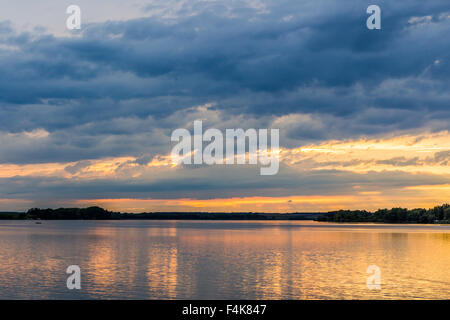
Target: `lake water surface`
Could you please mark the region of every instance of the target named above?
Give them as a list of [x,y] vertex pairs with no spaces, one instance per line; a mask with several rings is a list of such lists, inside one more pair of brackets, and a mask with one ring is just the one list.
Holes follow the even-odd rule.
[[[424,225],[339,224],[298,221],[245,222],[240,221],[43,221],[40,225],[32,221],[0,221],[0,299],[450,299],[450,226]],[[77,264],[81,269],[81,290],[68,290],[66,286],[66,267]],[[369,290],[366,284],[367,276],[366,270],[369,265],[379,266],[381,273],[381,290]]]

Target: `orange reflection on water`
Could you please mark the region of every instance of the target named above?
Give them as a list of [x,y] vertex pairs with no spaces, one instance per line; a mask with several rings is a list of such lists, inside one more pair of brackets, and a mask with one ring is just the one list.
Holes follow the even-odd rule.
[[[450,275],[447,270],[450,263],[450,226],[343,224],[279,221],[262,222],[212,221],[207,222],[195,221],[45,221],[40,225],[25,221],[13,222],[0,222],[0,281],[1,285],[0,298],[69,298],[178,299],[449,299]],[[80,265],[82,272],[82,289],[78,292],[67,290],[65,269],[72,264]],[[368,265],[377,265],[381,271],[381,290],[369,290],[365,284],[368,276],[366,272]]]

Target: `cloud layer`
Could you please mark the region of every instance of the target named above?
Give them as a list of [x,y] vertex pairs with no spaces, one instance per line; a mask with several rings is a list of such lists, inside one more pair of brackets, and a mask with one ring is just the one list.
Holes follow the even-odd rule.
[[[442,149],[425,154],[412,149],[402,149],[405,138],[447,141],[450,128],[450,38],[450,8],[446,0],[429,3],[416,0],[405,3],[374,2],[382,7],[382,30],[372,31],[365,27],[367,1],[156,1],[141,7],[141,16],[122,20],[105,19],[99,22],[85,24],[80,32],[63,37],[36,27],[33,31],[19,30],[11,20],[0,23],[0,191],[5,203],[36,203],[40,205],[98,199],[206,199],[242,197],[337,196],[353,196],[383,190],[412,190],[406,187],[425,185],[447,185],[448,181],[448,144],[441,145]],[[286,155],[279,176],[265,179],[252,167],[202,168],[171,167],[166,158],[170,151],[170,133],[178,127],[190,128],[195,119],[204,119],[205,126],[217,128],[280,128],[280,143]],[[295,150],[328,149],[350,144],[367,146],[367,141],[394,143],[389,156],[346,148],[343,154],[323,154],[306,157]],[[367,190],[355,190],[354,185],[366,184]],[[396,199],[385,198],[387,207]],[[375,204],[383,203],[381,192]],[[444,195],[435,201],[446,201]],[[302,210],[300,205],[290,209]]]

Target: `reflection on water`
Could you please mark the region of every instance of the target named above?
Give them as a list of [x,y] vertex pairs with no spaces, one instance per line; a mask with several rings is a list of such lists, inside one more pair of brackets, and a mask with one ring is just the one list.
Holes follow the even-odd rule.
[[[406,225],[336,224],[307,222],[154,221],[44,221],[40,226],[31,221],[1,221],[0,229],[0,299],[118,299],[375,299],[450,299],[450,226]],[[67,290],[65,269],[70,265],[79,265],[82,272],[82,290]],[[378,265],[381,269],[381,290],[369,290],[366,285],[368,265]]]

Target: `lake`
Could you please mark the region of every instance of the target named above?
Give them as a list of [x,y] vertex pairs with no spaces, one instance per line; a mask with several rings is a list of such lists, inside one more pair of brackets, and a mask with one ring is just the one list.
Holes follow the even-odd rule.
[[[450,299],[450,226],[436,225],[340,224],[304,221],[143,221],[122,220],[118,221],[42,221],[42,225],[31,221],[0,221],[0,299]],[[78,265],[81,270],[81,290],[69,290],[66,285],[68,265]],[[380,290],[369,289],[366,283],[368,277],[367,268],[371,265],[378,266],[380,273]]]

